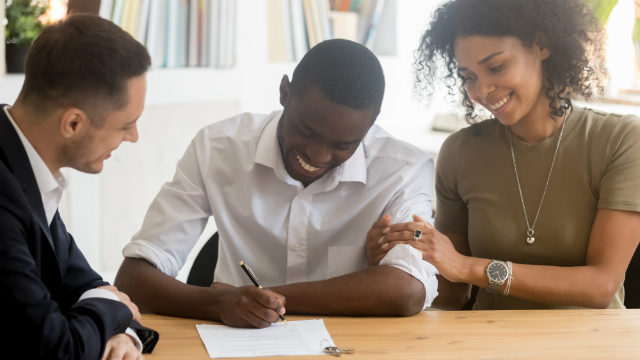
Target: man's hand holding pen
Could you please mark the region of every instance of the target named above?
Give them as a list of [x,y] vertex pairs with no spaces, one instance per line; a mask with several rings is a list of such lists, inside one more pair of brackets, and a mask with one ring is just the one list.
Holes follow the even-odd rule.
[[221,321],[227,325],[237,327],[251,327],[262,328],[267,327],[279,320],[281,316],[285,314],[285,297],[268,289],[264,289],[254,286],[235,287],[226,283],[214,282],[210,288],[217,293],[216,300],[217,311],[221,314]]

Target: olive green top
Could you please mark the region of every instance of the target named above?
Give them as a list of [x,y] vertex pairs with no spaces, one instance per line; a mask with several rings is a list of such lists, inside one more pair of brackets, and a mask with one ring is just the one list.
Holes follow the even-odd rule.
[[[567,118],[556,161],[535,229],[535,244],[526,244],[526,225],[518,190],[509,144],[510,130],[495,119],[487,120],[470,126],[451,135],[442,146],[437,164],[436,177],[437,206],[435,225],[442,233],[467,232],[471,253],[475,257],[511,261],[515,263],[563,266],[580,266],[585,264],[590,231],[598,208],[632,211],[640,211],[640,118],[604,113],[589,109],[575,108]],[[536,144],[529,144],[513,136],[513,146],[529,222],[533,222],[541,198],[560,132],[558,128],[550,137]],[[557,307],[493,293],[480,289],[476,298],[475,309],[529,309]],[[624,289],[622,284],[608,308],[624,308]]]

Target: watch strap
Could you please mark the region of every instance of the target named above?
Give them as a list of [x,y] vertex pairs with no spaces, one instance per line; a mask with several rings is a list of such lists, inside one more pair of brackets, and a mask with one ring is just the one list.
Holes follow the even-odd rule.
[[494,280],[489,274],[489,268],[490,268],[492,264],[497,263],[501,264],[506,268],[508,272],[507,276],[507,280],[510,276],[510,270],[507,265],[504,261],[496,260],[491,260],[491,261],[487,267],[486,270],[487,275],[489,283],[487,289],[488,292],[495,293],[501,293],[500,289],[506,280],[500,281]]

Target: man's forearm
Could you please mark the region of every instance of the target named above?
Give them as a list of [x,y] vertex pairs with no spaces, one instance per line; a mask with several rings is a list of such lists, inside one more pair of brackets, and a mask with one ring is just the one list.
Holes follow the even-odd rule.
[[138,305],[142,312],[151,312],[177,316],[218,320],[220,315],[213,301],[211,301],[212,296],[210,288],[187,285],[165,274],[158,270],[144,259],[130,258],[125,259],[119,270],[115,280],[115,285],[122,291],[128,294],[133,301]]
[[416,314],[422,309],[425,298],[425,291],[423,283],[406,272],[391,266],[374,266],[361,271],[326,280],[291,284],[270,288],[274,291],[285,296],[287,313],[306,314],[374,316],[408,316]]

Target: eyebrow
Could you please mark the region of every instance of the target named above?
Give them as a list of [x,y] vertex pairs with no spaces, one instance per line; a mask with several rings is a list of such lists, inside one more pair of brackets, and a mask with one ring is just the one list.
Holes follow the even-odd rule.
[[[479,61],[478,62],[479,65],[481,65],[485,64],[491,60],[493,58],[498,55],[503,54],[503,53],[501,50],[500,52],[496,52],[489,55]],[[466,67],[461,67],[458,69],[464,71],[468,70]]]
[[305,130],[310,132],[315,135],[316,135],[320,134],[307,124],[306,123],[304,119],[303,119],[299,121],[300,126],[305,129]]
[[489,55],[478,62],[479,66],[480,65],[484,64],[488,62],[494,57],[503,53],[504,52],[497,52]]

